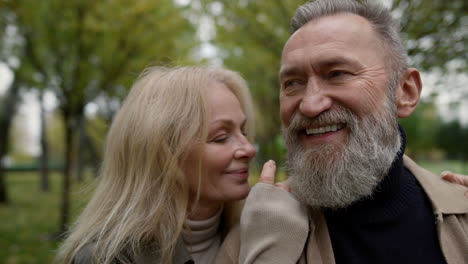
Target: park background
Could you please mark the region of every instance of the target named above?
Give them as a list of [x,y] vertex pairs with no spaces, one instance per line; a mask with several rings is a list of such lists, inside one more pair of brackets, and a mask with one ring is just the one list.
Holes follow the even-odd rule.
[[[305,2],[296,0],[99,0],[0,0],[0,161],[0,263],[51,263],[61,235],[84,205],[92,191],[101,158],[107,128],[131,85],[143,68],[155,65],[186,65],[195,64],[222,65],[240,72],[248,81],[255,101],[257,155],[255,159],[253,183],[260,164],[271,158],[281,163],[285,150],[279,129],[277,72],[282,47],[289,34],[289,21],[297,6]],[[424,84],[422,100],[415,114],[401,122],[408,134],[407,154],[435,173],[448,169],[468,174],[468,138],[468,2],[464,0],[390,0],[382,2],[391,8],[394,16],[400,20],[410,65],[421,69]]]

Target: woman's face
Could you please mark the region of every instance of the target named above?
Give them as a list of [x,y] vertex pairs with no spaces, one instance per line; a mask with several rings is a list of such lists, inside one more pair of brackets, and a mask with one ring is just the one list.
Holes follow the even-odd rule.
[[[246,121],[246,117],[242,110],[239,102],[236,96],[223,84],[216,82],[212,82],[208,88],[207,104],[209,104],[210,112],[208,120],[208,137],[206,142],[202,142],[202,146],[204,150],[201,157],[202,173],[200,192],[200,203],[210,203],[217,204],[229,201],[240,200],[246,197],[250,189],[248,184],[249,168],[249,162],[255,156],[256,150],[248,140],[245,135],[244,128]],[[189,155],[189,159],[187,171],[187,175],[192,195],[196,195],[198,181],[196,167],[189,165],[198,160],[197,151],[192,151]]]

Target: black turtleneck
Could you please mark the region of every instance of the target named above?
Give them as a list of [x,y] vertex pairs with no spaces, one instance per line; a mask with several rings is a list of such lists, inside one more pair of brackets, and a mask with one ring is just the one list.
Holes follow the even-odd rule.
[[404,131],[400,126],[400,133],[402,140],[402,145],[400,151],[394,161],[388,174],[377,187],[372,196],[359,201],[346,208],[335,210],[325,210],[325,215],[337,264],[350,263],[377,263],[381,264],[388,263],[446,263],[441,251],[436,232],[436,220],[429,200],[425,193],[413,174],[403,166],[403,155],[406,144],[406,136]]

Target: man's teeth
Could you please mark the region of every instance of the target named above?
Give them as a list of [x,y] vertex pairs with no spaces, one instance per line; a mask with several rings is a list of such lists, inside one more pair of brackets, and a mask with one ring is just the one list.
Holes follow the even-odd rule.
[[321,134],[330,132],[334,132],[344,127],[344,125],[342,124],[336,124],[334,125],[327,126],[316,128],[310,128],[306,129],[306,134],[309,135]]

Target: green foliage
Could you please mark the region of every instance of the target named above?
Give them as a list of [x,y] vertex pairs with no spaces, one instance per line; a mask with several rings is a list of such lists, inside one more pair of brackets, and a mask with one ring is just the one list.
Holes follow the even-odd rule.
[[440,135],[438,138],[438,142],[440,146],[446,150],[449,155],[448,157],[454,159],[460,159],[465,162],[468,158],[468,127],[463,127],[458,120],[455,120],[450,122],[442,124],[440,131]]
[[[437,0],[393,0],[393,6],[394,12],[401,23],[402,30],[404,39],[406,39],[406,46],[413,65],[423,70],[439,69],[444,71],[449,70],[457,70],[465,73],[468,69],[468,2],[465,0],[453,0],[449,1]],[[454,69],[448,69],[448,63],[455,60],[459,61]]]
[[429,158],[428,155],[437,147],[437,143],[435,140],[438,136],[441,123],[435,104],[431,102],[420,102],[415,112],[409,117],[405,119],[401,119],[399,122],[404,128],[407,135],[407,154],[416,158]]
[[183,11],[170,1],[139,0],[135,1],[122,0],[108,1],[74,0],[69,1],[53,0],[36,1],[32,0],[18,0],[10,3],[10,9],[15,17],[15,25],[18,29],[24,51],[21,60],[22,71],[21,78],[29,83],[34,83],[31,77],[41,80],[48,89],[53,89],[60,101],[61,105],[73,113],[81,111],[86,103],[103,93],[115,94],[120,86],[128,87],[130,83],[145,66],[165,62],[187,62],[192,48],[197,43],[194,37],[195,29],[183,15]]

